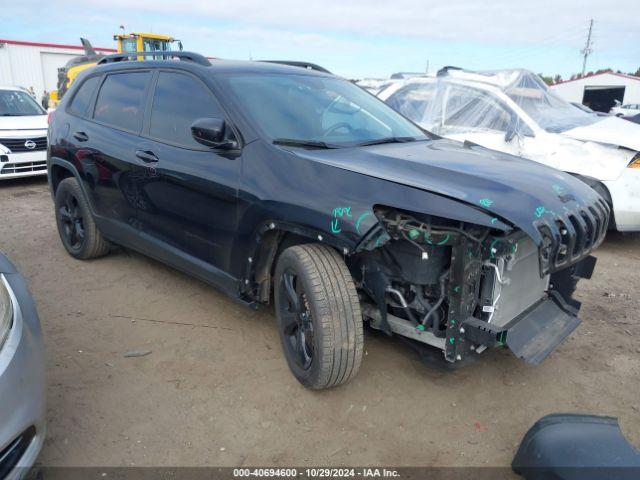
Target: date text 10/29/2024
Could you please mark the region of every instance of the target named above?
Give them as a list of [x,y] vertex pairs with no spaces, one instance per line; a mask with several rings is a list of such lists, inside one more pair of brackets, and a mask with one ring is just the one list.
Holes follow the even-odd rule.
[[398,478],[400,475],[397,470],[384,468],[305,468],[300,470],[293,468],[241,468],[233,470],[233,478],[251,477],[258,478],[294,478],[298,477],[319,478]]

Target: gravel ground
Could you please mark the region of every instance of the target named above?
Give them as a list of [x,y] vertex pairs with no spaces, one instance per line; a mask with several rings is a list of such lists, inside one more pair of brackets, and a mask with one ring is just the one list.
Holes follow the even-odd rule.
[[[599,260],[593,280],[581,282],[577,296],[583,303],[582,326],[539,367],[526,366],[506,350],[487,351],[469,367],[450,372],[424,366],[407,347],[366,331],[364,363],[356,379],[342,388],[314,393],[301,387],[289,372],[282,355],[272,310],[250,311],[205,284],[139,254],[124,250],[90,262],[75,261],[63,250],[55,226],[51,199],[44,179],[4,181],[0,184],[0,246],[28,280],[43,323],[48,362],[48,438],[39,461],[45,466],[368,465],[508,466],[525,431],[541,416],[553,412],[586,412],[618,416],[627,438],[640,447],[640,274],[640,236],[611,234],[597,253]],[[128,358],[124,354],[132,350],[151,350],[147,356]]]

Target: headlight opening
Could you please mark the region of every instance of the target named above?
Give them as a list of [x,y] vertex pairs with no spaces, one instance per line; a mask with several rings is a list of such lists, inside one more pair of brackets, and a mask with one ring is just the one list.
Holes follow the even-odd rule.
[[8,285],[4,276],[0,274],[0,349],[3,346],[7,338],[13,322],[13,304]]

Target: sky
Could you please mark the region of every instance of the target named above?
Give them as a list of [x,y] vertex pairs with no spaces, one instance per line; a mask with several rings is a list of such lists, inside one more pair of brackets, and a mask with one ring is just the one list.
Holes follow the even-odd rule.
[[123,24],[127,32],[144,31],[169,34],[182,40],[185,49],[220,58],[303,60],[319,64],[335,73],[348,78],[385,78],[395,72],[435,72],[444,65],[453,65],[469,69],[525,68],[548,75],[560,74],[565,78],[582,70],[582,57],[580,51],[585,45],[590,19],[594,19],[591,54],[587,63],[587,72],[608,67],[625,72],[633,72],[640,68],[640,0],[542,0],[534,1],[506,0],[448,0],[444,1],[414,0],[377,1],[366,0],[212,0],[208,1],[120,0],[56,0],[52,1],[0,0],[0,38],[58,43],[79,44],[79,37],[87,37],[95,47],[114,47],[113,35]]

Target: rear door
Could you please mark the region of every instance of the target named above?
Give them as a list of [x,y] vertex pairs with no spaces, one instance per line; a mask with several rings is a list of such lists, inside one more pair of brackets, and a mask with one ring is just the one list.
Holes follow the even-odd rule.
[[142,189],[144,203],[139,205],[138,216],[142,233],[155,242],[159,242],[173,250],[185,261],[202,266],[202,261],[224,272],[229,272],[230,253],[237,229],[237,190],[241,164],[239,153],[210,149],[192,139],[190,126],[198,118],[212,117],[225,118],[224,113],[210,89],[197,77],[187,72],[174,70],[160,70],[154,80],[154,88],[149,104],[142,140],[137,148],[150,156],[154,161],[154,174],[149,176]]
[[[151,83],[152,72],[148,70],[131,70],[104,75],[95,100],[88,115],[89,119],[71,125],[69,138],[77,147],[75,160],[85,174],[91,199],[101,228],[107,236],[116,239],[122,239],[127,226],[135,225],[136,214],[139,195],[138,177],[146,172],[141,171],[141,160],[136,157],[136,148],[140,141],[139,135],[143,124],[145,100]],[[73,100],[70,109],[74,107]]]

